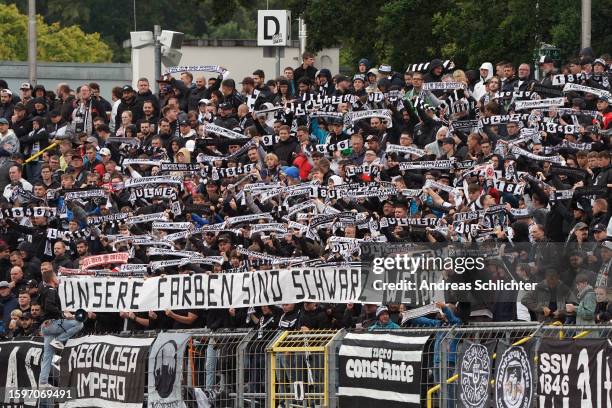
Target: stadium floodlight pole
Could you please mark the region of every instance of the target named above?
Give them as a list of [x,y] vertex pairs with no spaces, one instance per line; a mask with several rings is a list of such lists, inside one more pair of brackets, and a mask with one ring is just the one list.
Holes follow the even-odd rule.
[[154,31],[153,35],[154,39],[154,63],[155,75],[154,88],[153,92],[156,93],[158,90],[158,84],[157,80],[161,79],[161,44],[160,40],[161,32],[161,25],[154,25]]
[[36,84],[37,72],[37,41],[36,18],[36,7],[35,0],[29,0],[28,3],[28,68],[29,82],[34,85]]
[[300,57],[306,51],[307,43],[307,29],[305,21],[303,17],[298,18],[298,32],[300,48]]
[[581,5],[581,48],[586,48],[591,46],[591,0],[582,0]]
[[275,63],[276,78],[280,77],[280,72],[281,72],[280,68],[281,64],[281,47],[277,46],[276,49],[276,65]]

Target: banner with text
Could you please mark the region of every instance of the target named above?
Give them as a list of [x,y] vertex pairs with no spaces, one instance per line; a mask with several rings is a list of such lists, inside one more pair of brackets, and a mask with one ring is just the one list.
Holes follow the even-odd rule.
[[144,279],[95,277],[85,276],[61,278],[59,292],[63,310],[73,311],[83,309],[89,312],[115,312],[119,310],[142,312],[171,309],[234,308],[275,304],[296,303],[306,301],[328,303],[352,303],[358,300],[361,289],[361,269],[352,267],[327,267],[323,268],[297,268],[240,273],[177,275]]
[[144,400],[145,379],[147,370],[147,359],[150,346],[155,338],[128,338],[113,336],[86,336],[80,338],[70,339],[62,353],[61,366],[60,387],[70,387],[75,389],[75,395],[61,406],[65,408],[99,407],[104,408],[141,408]]
[[421,407],[420,395],[422,353],[429,336],[413,336],[402,334],[368,333],[367,334],[349,333],[344,338],[339,349],[339,385],[338,392],[340,406],[362,406],[386,408],[403,407]]

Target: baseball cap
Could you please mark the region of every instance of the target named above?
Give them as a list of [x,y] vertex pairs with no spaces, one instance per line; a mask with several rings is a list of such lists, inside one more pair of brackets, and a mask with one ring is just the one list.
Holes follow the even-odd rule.
[[71,160],[75,160],[75,159],[83,161],[83,158],[78,154],[74,154],[76,155],[73,155]]
[[2,92],[12,96],[13,94],[11,90],[9,89],[4,89],[0,90],[0,92]]
[[384,74],[391,73],[392,71],[391,65],[381,64],[378,69],[380,73],[386,73]]
[[290,178],[297,179],[299,178],[299,170],[297,167],[291,166],[282,166],[281,170],[286,176]]
[[8,282],[6,281],[1,281],[0,284],[0,288],[10,288],[10,286]]
[[226,234],[223,234],[218,237],[218,242],[223,242],[221,241],[230,242],[231,244],[232,240],[230,236]]
[[380,142],[380,139],[375,135],[369,135],[366,140],[369,141],[373,141]]
[[553,63],[553,61],[551,57],[549,56],[540,56],[539,63],[540,65],[548,63]]
[[593,227],[593,231],[596,232],[607,231],[607,225],[603,223],[598,223]]
[[198,101],[198,105],[203,104],[204,104],[208,105],[210,102],[210,100],[208,99],[203,98]]
[[111,151],[107,148],[106,147],[101,149],[100,149],[99,153],[101,154],[99,155],[107,156],[111,155]]
[[179,121],[179,126],[186,126],[190,125],[189,121],[187,119],[183,119]]
[[588,228],[588,225],[586,223],[582,222],[579,222],[575,225],[574,230],[577,231],[583,229]]
[[32,279],[28,281],[26,285],[31,288],[36,287],[38,286],[38,282],[36,280]]
[[122,91],[125,92],[134,92],[134,90],[131,85],[125,85],[122,87]]
[[355,74],[353,78],[353,82],[359,80],[363,82],[365,82],[365,75],[361,74]]
[[96,143],[98,142],[97,138],[93,137],[94,136],[89,136],[88,138],[87,136],[86,143]]
[[328,117],[327,121],[330,124],[343,124],[343,122],[342,118],[338,116],[332,116],[334,115]]
[[602,58],[598,58],[594,60],[593,65],[597,64],[601,64],[604,68],[607,66],[606,61]]
[[21,317],[21,321],[22,320],[32,319],[32,316],[30,312],[24,312]]
[[221,109],[232,109],[233,107],[231,103],[227,102],[223,102],[218,105],[218,107]]
[[27,89],[31,90],[33,89],[32,85],[28,82],[24,82],[20,85],[20,89]]
[[342,75],[340,75],[336,77],[336,83],[338,83],[346,81],[348,82],[349,80],[346,76]]
[[0,118],[0,124],[2,124],[9,125],[9,123],[7,119],[5,118]]
[[482,63],[480,67],[478,68],[481,69],[485,69],[489,70],[491,68],[486,64],[488,63]]

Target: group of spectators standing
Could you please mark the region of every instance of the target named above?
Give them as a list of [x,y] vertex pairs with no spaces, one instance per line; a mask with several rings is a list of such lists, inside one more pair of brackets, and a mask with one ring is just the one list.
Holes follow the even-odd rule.
[[[304,257],[331,262],[355,260],[356,252],[336,243],[388,242],[459,243],[504,249],[505,264],[517,279],[537,283],[535,291],[466,302],[448,290],[440,306],[445,314],[408,320],[403,325],[434,325],[463,322],[525,320],[606,323],[612,319],[608,275],[612,253],[611,229],[610,99],[610,54],[595,56],[589,48],[558,70],[551,59],[541,59],[542,80],[534,80],[533,65],[485,61],[476,72],[457,69],[451,61],[432,60],[399,73],[384,63],[376,67],[362,58],[352,78],[314,67],[315,55],[305,52],[300,67],[283,69],[283,77],[268,79],[260,68],[237,84],[234,79],[189,72],[157,78],[160,91],[153,95],[148,78],[112,90],[112,101],[104,99],[96,82],[73,89],[62,83],[53,91],[26,82],[13,91],[0,79],[0,296],[2,331],[5,336],[33,335],[57,310],[57,296],[39,296],[54,285],[57,275],[74,273],[90,255],[130,251],[130,265],[173,258],[119,237],[146,236],[161,239],[177,231],[152,229],[152,222],[133,223],[115,216],[164,213],[170,222],[186,222],[195,227],[219,224],[232,217],[269,212],[273,218],[258,222],[283,224],[284,231],[250,233],[254,220],[173,240],[174,249],[224,258],[219,264],[188,264],[147,271],[151,275],[185,273],[225,273],[285,266],[269,259]],[[391,328],[402,325],[402,313],[415,305],[331,304],[303,303],[232,309],[100,313],[90,312],[84,330],[97,332],[204,327],[212,329],[247,327],[270,329]],[[182,185],[158,183],[154,187],[171,187],[175,194],[135,195],[125,182],[146,176],[181,176]],[[563,97],[562,105],[517,109],[520,102]],[[288,194],[292,187],[314,182],[314,194]],[[354,214],[341,218],[313,227],[313,220],[329,214]],[[289,187],[267,197],[258,186]],[[367,187],[373,191],[391,189],[394,193],[366,194]],[[162,163],[184,164],[170,169],[164,172]],[[446,279],[460,279],[453,271],[444,271]],[[105,196],[83,193],[104,188]],[[584,87],[565,89],[567,82]],[[76,193],[77,199],[66,199],[66,193]]]

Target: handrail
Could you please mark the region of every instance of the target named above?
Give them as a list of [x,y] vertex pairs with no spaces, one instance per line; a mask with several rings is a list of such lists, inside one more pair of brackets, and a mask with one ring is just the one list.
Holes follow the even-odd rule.
[[26,164],[34,160],[48,150],[50,150],[54,148],[58,145],[57,142],[55,142],[53,143],[41,150],[24,161],[25,165]]

